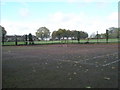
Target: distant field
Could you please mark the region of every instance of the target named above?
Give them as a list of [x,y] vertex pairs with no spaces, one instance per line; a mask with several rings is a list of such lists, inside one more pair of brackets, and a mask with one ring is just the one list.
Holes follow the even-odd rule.
[[[78,43],[78,41],[76,40],[67,40],[69,41],[65,40],[60,40],[62,41],[35,41],[34,44],[54,44],[67,43]],[[106,39],[98,39],[98,42],[97,39],[90,39],[89,42],[92,43],[98,43],[96,42],[101,43],[106,43]],[[118,43],[118,39],[109,39],[108,42],[111,43]],[[4,45],[15,45],[15,42],[5,42]],[[81,38],[80,43],[84,43],[88,41],[89,40],[82,39]],[[26,43],[24,42],[18,42],[18,45],[24,45]]]

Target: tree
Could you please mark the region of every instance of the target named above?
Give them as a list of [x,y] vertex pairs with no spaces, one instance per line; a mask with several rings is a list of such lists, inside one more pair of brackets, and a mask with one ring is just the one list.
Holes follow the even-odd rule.
[[96,34],[95,38],[101,38],[101,34]]
[[57,31],[53,31],[52,36],[52,40],[55,40],[57,36]]
[[[58,29],[58,31],[54,31],[52,34],[52,37],[53,39],[58,38],[59,40],[63,39],[64,41],[64,38],[67,38],[67,41],[69,37],[70,38],[73,40],[73,39],[77,40],[78,38],[78,31],[77,30],[69,31],[71,30],[62,29]],[[88,33],[83,31],[79,31],[80,33],[79,39],[82,38],[87,38],[88,37]]]
[[64,40],[65,33],[65,29],[58,29],[58,32],[57,30],[56,34],[57,37],[60,41],[62,37]]
[[67,30],[65,34],[66,34],[67,39],[67,41],[70,36],[71,38],[71,31],[69,30]]
[[101,38],[106,38],[106,33],[102,33],[100,34]]
[[97,33],[95,37],[97,40],[98,43],[98,39],[101,38],[101,34],[98,34],[98,30]]
[[4,27],[3,28],[0,24],[0,30],[2,34],[1,33],[2,37],[2,43],[4,44],[6,33],[7,35],[7,32]]
[[112,27],[107,30],[109,30],[108,34],[109,32],[109,38],[118,38],[118,30],[120,29],[113,27]]
[[78,31],[74,30],[73,32],[72,30],[72,35],[74,39],[77,39]]
[[[112,27],[108,28],[110,29],[106,29],[108,30],[109,38],[119,38],[120,34],[120,28]],[[106,33],[101,33],[103,34],[100,34],[102,38],[106,38]]]
[[64,40],[65,36],[67,39],[71,36],[71,31],[70,30],[62,29],[58,29],[58,31],[53,31],[52,36],[52,38],[55,38],[53,39],[58,38],[59,40],[62,39]]
[[37,30],[36,35],[39,39],[40,37],[42,41],[43,40],[46,38],[46,39],[50,37],[50,32],[48,28],[44,27],[41,27]]
[[80,38],[83,39],[84,39],[88,37],[88,33],[83,31],[80,31]]
[[91,34],[90,37],[91,38],[95,38],[96,35],[95,32]]

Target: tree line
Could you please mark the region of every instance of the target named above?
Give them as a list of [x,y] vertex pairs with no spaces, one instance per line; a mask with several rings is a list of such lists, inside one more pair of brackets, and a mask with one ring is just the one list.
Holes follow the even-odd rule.
[[[105,30],[108,30],[108,38],[119,38],[120,34],[120,28],[115,27],[111,27]],[[107,36],[107,34],[106,33],[102,33],[100,34],[96,32],[97,33],[92,33],[90,37],[91,38],[100,38],[98,39],[102,38],[106,38]]]
[[[50,30],[48,28],[44,27],[41,27],[37,30],[36,35],[36,36],[42,40],[44,40],[46,38],[50,38],[50,36],[52,40],[64,40],[65,38],[69,39],[69,38],[73,40],[77,40],[78,38],[83,39],[88,38],[88,33],[83,31],[74,30],[70,30],[62,29],[61,28],[52,32],[51,37],[50,34]],[[108,36],[108,38],[119,38],[120,34],[120,28],[115,27],[111,27],[105,30],[108,30],[108,35],[107,35],[105,31],[105,33],[101,33],[101,35],[98,31],[95,33],[91,34],[89,38],[97,38],[95,39],[99,38],[97,39],[106,38]]]
[[[88,38],[88,33],[83,31],[74,30],[70,30],[62,29],[61,28],[52,32],[52,34],[48,28],[44,27],[39,27],[41,28],[37,29],[35,33],[37,38],[39,38],[41,40],[47,40],[49,38],[52,40],[61,40],[68,39],[66,40],[70,39],[72,40],[76,40],[80,41],[78,40]],[[120,28],[112,27],[111,27],[105,31],[107,31],[108,32],[99,34],[98,32],[91,35],[89,38],[98,38],[96,39],[105,38],[119,38],[120,34]],[[5,35],[6,37],[7,32],[4,27],[3,28],[0,24],[0,30],[2,34],[2,41],[4,44]],[[32,34],[29,35],[31,41],[32,41],[31,36],[32,38]],[[51,33],[51,35],[49,34]]]
[[[51,35],[51,39],[54,40],[60,40],[69,39],[69,38],[74,40],[78,38],[84,39],[88,37],[88,33],[83,31],[71,30],[73,31],[69,30],[63,29],[58,29],[57,31],[53,31]],[[47,39],[45,38],[50,38],[50,30],[48,28],[44,27],[41,27],[37,30],[36,35],[36,36],[42,40]]]
[[55,40],[56,39],[60,40],[63,39],[64,41],[65,37],[68,41],[69,38],[73,40],[75,40],[79,38],[84,39],[88,37],[88,33],[83,31],[72,30],[72,31],[64,29],[58,29],[58,31],[53,31],[52,35],[52,39]]

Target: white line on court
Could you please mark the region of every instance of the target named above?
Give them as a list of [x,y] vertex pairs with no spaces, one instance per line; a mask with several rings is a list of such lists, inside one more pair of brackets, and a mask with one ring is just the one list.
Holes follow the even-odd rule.
[[[89,59],[90,58],[86,59],[85,59],[81,61],[77,61],[67,60],[55,59],[56,60],[66,62],[68,62],[77,63],[75,64],[79,63],[88,65],[97,66],[107,66],[120,61],[120,59],[106,64],[100,65],[101,64],[88,63],[85,61],[89,61],[95,59],[96,60],[100,60],[95,58],[99,58],[104,57],[106,56],[109,57],[111,55],[117,55],[118,53],[119,52],[115,52],[115,53],[103,55],[94,57]],[[38,56],[31,56],[34,57],[40,57]],[[46,59],[47,59],[47,57],[43,58]],[[15,54],[15,53],[14,52],[14,54]],[[26,56],[27,56],[27,55],[26,54]],[[29,55],[29,57],[30,57],[30,56]],[[19,58],[20,58],[20,57],[19,56]]]
[[96,66],[96,67],[100,66],[100,65],[92,63],[87,63],[82,61],[78,61],[66,60],[60,60],[59,58],[59,61],[68,62],[72,63],[76,63],[77,65],[77,63],[89,65]]
[[[118,52],[114,52],[116,53],[109,54],[98,56],[93,57],[92,59],[100,58],[103,57],[107,56],[110,57],[108,56],[118,54]],[[91,58],[90,59],[86,59],[83,61],[87,61],[91,60]]]
[[95,66],[107,66],[120,61],[120,60],[117,60],[103,65],[91,63],[87,63],[86,61],[90,61],[89,60],[103,57],[108,56],[109,58],[110,55],[114,55],[118,54],[116,51],[115,53],[103,55],[94,57],[89,59],[85,59],[81,61],[77,61],[67,60],[58,60],[61,61],[67,62],[78,63],[85,64]]
[[102,65],[102,66],[106,66],[110,65],[114,63],[116,63],[120,61],[120,59],[115,61]]

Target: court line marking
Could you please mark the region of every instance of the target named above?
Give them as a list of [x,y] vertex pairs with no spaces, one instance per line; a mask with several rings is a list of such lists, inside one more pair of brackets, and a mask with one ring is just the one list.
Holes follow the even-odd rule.
[[101,66],[108,66],[112,64],[116,63],[120,61],[120,59],[117,60],[103,65]]
[[115,52],[115,53],[103,55],[93,57],[89,59],[85,59],[84,61],[90,61],[88,60],[99,58],[108,56],[106,57],[109,57],[111,55],[115,55],[119,53],[117,52]]
[[[77,61],[71,61],[71,60],[59,60],[59,61],[64,61],[64,62],[72,62],[77,64],[77,63],[80,63],[80,64],[86,64],[86,65],[96,66],[96,67],[102,66],[105,67],[105,66],[108,66],[110,65],[116,63],[120,61],[120,59],[106,64],[102,64],[102,65],[101,64],[87,63],[86,62],[80,62],[80,61],[78,62]],[[77,62],[77,63],[76,63]]]
[[98,67],[99,66],[107,66],[120,61],[120,59],[112,62],[110,62],[106,64],[101,64],[103,65],[99,64],[90,63],[86,63],[86,61],[90,61],[89,60],[98,58],[108,56],[109,58],[110,55],[114,55],[118,54],[116,51],[115,53],[103,55],[94,57],[90,59],[85,59],[81,61],[78,61],[66,60],[57,59],[57,60],[67,62],[72,62],[77,64],[78,63],[90,65]]
[[[55,59],[55,60],[67,62],[72,62],[77,64],[78,63],[90,65],[95,66],[107,66],[120,61],[120,59],[109,63],[100,65],[101,64],[88,63],[86,63],[86,61],[90,61],[90,60],[98,58],[107,56],[108,57],[111,55],[115,55],[119,53],[117,52],[115,52],[115,53],[103,55],[94,57],[89,59],[85,59],[81,61],[75,61],[69,60]],[[40,57],[38,56],[31,56],[34,57]],[[43,58],[46,59],[48,58]],[[14,54],[16,54],[15,52]],[[42,58],[41,57],[41,59],[42,59]]]

